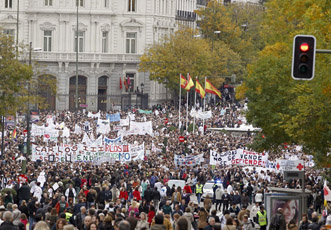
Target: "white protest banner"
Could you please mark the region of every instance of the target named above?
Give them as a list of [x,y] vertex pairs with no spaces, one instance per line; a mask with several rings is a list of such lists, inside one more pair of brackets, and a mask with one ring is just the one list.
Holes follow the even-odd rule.
[[44,131],[45,127],[43,126],[39,126],[35,124],[32,124],[31,132],[31,136],[42,136],[44,135]]
[[120,142],[122,142],[122,136],[120,136],[114,139],[110,139],[106,137],[105,138],[104,140],[106,144],[112,144]]
[[144,149],[145,151],[144,143],[141,145],[140,145],[132,147],[130,145],[130,151],[132,159],[133,160],[144,160]]
[[57,142],[57,139],[59,135],[59,131],[54,129],[45,129],[44,132],[44,142],[48,142],[50,141]]
[[255,166],[260,166],[265,167],[268,159],[268,154],[266,153],[260,153],[246,150],[242,149],[236,149],[237,152],[235,156],[231,161],[232,165],[238,164],[236,165]]
[[203,159],[203,154],[200,154],[196,156],[188,155],[187,156],[181,155],[176,155],[175,153],[174,158],[174,162],[176,166],[183,166],[181,165],[189,166],[193,166],[201,164],[202,161],[203,163],[204,157]]
[[125,118],[127,119],[120,119],[120,126],[129,126],[129,117]]
[[207,111],[203,112],[202,110],[196,110],[192,109],[190,113],[191,117],[194,117],[198,119],[204,119],[202,120],[209,119],[212,117],[212,113],[211,111]]
[[76,134],[80,134],[82,131],[81,127],[79,125],[75,124],[75,129],[74,133]]
[[88,115],[86,115],[90,118],[98,118],[99,120],[100,116],[100,112],[99,112],[95,114],[91,113],[93,112],[88,112]]
[[131,134],[142,135],[148,134],[152,136],[153,134],[152,121],[144,122],[135,122],[131,121],[130,124],[130,132]]
[[220,153],[215,152],[217,151],[211,150],[210,151],[210,165],[217,165],[226,166],[231,164],[231,161],[236,154],[236,150],[232,151],[228,151]]
[[111,121],[107,120],[98,119],[97,126],[97,133],[106,134],[110,132],[110,122]]

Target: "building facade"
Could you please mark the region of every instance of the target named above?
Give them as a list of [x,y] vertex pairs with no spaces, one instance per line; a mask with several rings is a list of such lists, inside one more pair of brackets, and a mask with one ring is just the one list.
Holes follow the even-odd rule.
[[[90,110],[109,110],[116,106],[139,105],[142,100],[148,98],[148,106],[170,99],[171,95],[163,85],[149,79],[149,73],[139,72],[139,58],[149,46],[156,42],[163,36],[174,32],[180,23],[195,27],[195,18],[196,0],[0,0],[0,25],[5,33],[16,37],[18,24],[18,41],[26,45],[31,43],[33,48],[32,58],[35,65],[35,77],[51,76],[57,83],[57,96],[53,95],[42,86],[38,93],[46,97],[51,109],[64,110],[75,110],[76,86],[76,52],[78,48],[78,103],[80,107],[84,107]],[[124,83],[125,79],[130,85],[128,90]]]

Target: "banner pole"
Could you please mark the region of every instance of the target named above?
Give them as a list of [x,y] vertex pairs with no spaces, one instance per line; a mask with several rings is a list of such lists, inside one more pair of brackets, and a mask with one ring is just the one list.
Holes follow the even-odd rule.
[[[186,115],[186,131],[188,131],[188,111],[189,97],[189,89],[187,92],[187,96],[186,103],[187,101]],[[187,80],[189,76],[189,72],[187,75]]]
[[178,127],[180,130],[181,126],[180,124],[181,120],[181,73],[180,76],[179,81],[180,79],[179,84],[180,82],[179,86],[180,88],[179,101],[179,122]]
[[[196,101],[197,93],[195,89],[195,93],[194,106],[195,112],[196,110]],[[194,115],[193,129],[193,135],[195,132],[195,121],[196,119]],[[196,75],[196,83],[195,88],[196,90],[197,80],[198,79]]]
[[[206,97],[205,95],[204,100],[203,110],[205,113],[205,105]],[[205,119],[203,119],[203,135],[205,133],[204,130],[205,123]],[[205,77],[205,93],[206,91],[206,83],[207,77]]]

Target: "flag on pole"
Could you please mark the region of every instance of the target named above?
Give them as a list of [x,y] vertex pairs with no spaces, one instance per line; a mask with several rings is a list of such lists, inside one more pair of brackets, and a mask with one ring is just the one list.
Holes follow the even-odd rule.
[[17,133],[16,129],[14,129],[12,135],[13,138],[16,139]]
[[198,80],[196,80],[196,83],[195,90],[198,94],[199,92],[200,97],[203,98],[205,97],[206,93],[202,86],[201,85]]
[[127,83],[129,88],[131,88],[131,81],[129,76],[127,76]]
[[205,90],[208,94],[209,93],[219,96],[221,99],[221,94],[219,90],[215,87],[207,80],[206,79]]
[[128,89],[128,85],[126,80],[124,76],[124,84],[127,91]]
[[122,80],[121,79],[123,78],[120,78],[120,89],[122,89]]
[[185,90],[189,91],[193,86],[194,88],[194,83],[190,75],[188,73],[188,77],[187,86],[186,84]]
[[324,194],[324,204],[328,202],[326,201],[331,201],[331,191],[327,185],[327,183],[328,182],[324,181],[324,186],[323,190]]
[[185,88],[188,82],[187,82],[186,78],[182,75],[180,75],[180,86],[181,88]]

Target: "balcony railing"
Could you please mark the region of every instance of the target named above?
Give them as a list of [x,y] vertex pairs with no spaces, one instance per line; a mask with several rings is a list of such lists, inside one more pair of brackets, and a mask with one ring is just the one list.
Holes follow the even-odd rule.
[[[140,54],[115,54],[93,53],[80,53],[79,52],[78,57],[79,62],[99,62],[110,63],[108,62],[117,63],[136,63],[140,61]],[[37,51],[39,52],[33,52],[32,56],[33,60],[38,61],[62,61],[75,62],[76,60],[76,53],[72,52],[73,53],[59,52],[43,52]]]

